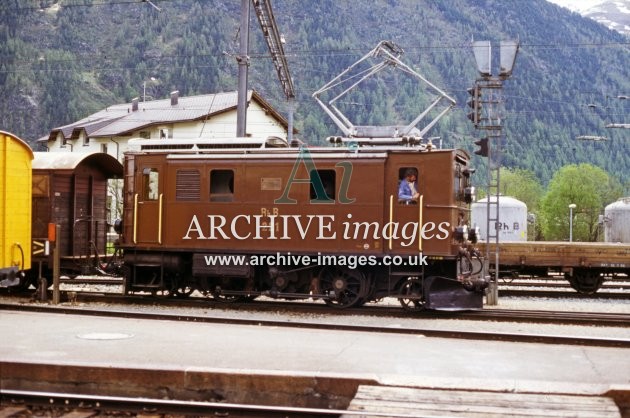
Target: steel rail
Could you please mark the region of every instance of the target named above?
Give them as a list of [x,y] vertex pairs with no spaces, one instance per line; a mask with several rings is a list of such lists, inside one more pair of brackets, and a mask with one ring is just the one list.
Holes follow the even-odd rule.
[[[307,301],[276,301],[272,300],[229,303],[210,300],[204,297],[170,298],[156,298],[155,296],[107,294],[88,292],[65,292],[66,299],[71,302],[96,303],[105,303],[125,305],[155,305],[157,300],[161,305],[176,308],[205,308],[209,306],[227,311],[254,312],[269,312],[304,313],[335,316],[359,316],[363,315],[379,317],[421,319],[439,319],[488,320],[505,322],[554,323],[564,325],[588,325],[618,327],[630,327],[630,314],[622,313],[583,312],[539,310],[487,309],[476,311],[407,311],[398,306],[378,305],[369,305],[347,309],[333,309],[322,303]],[[15,304],[0,302],[0,309],[15,309]],[[39,309],[38,306],[21,304],[19,310]],[[26,295],[22,295],[22,300],[26,301]],[[14,298],[21,297],[15,293]]]
[[[521,288],[548,288],[571,289],[570,285],[567,281],[563,282],[555,280],[553,281],[536,281],[532,280],[524,281],[522,279],[518,281],[506,281],[499,283],[499,289],[512,287]],[[630,282],[624,281],[626,282],[604,282],[598,291],[605,290],[621,290],[630,291]],[[630,293],[628,295],[630,298]]]
[[499,296],[538,298],[562,298],[585,299],[610,299],[619,300],[630,299],[630,295],[626,292],[617,292],[615,293],[599,291],[595,293],[581,293],[574,291],[564,291],[536,290],[514,289],[503,289],[499,288]]
[[[284,406],[280,405],[264,405],[198,401],[189,401],[172,399],[138,398],[114,396],[105,396],[49,392],[42,392],[0,389],[1,400],[10,402],[16,398],[25,404],[44,405],[51,407],[57,406],[66,408],[73,407],[98,411],[141,412],[155,414],[200,414],[206,416],[230,416],[237,413],[245,413],[252,417],[261,417],[298,416],[302,417],[345,416],[366,416],[365,411]],[[400,418],[419,417],[415,415],[391,413],[375,413],[370,412],[369,416],[383,416]]]
[[604,338],[567,335],[538,334],[456,330],[419,328],[413,327],[391,327],[343,324],[331,322],[322,323],[275,320],[259,318],[248,319],[240,318],[213,317],[173,313],[159,313],[135,312],[116,310],[103,310],[63,307],[0,305],[0,310],[38,312],[47,313],[101,317],[146,320],[161,320],[244,326],[309,329],[316,330],[355,332],[364,332],[390,334],[419,335],[426,337],[489,341],[550,344],[626,348],[630,348],[630,339],[620,338]]

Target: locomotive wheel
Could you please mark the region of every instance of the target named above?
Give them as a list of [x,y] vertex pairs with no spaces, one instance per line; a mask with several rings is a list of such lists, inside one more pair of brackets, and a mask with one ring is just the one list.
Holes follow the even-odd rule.
[[604,281],[604,277],[599,272],[587,269],[574,269],[573,275],[565,274],[565,278],[569,281],[571,287],[580,293],[587,294],[595,294],[600,288]]
[[326,267],[319,273],[320,288],[323,293],[331,296],[323,301],[329,306],[337,308],[346,308],[354,306],[358,306],[364,303],[367,290],[369,284],[364,275],[358,270],[345,269],[336,267]]
[[178,285],[173,291],[173,295],[176,297],[184,298],[188,297],[193,293],[195,289],[192,286],[188,285]]
[[401,295],[412,296],[414,298],[408,298],[402,297],[398,298],[399,302],[404,309],[410,311],[417,311],[424,310],[424,303],[421,298],[422,296],[422,284],[421,280],[416,277],[411,277],[401,286]]

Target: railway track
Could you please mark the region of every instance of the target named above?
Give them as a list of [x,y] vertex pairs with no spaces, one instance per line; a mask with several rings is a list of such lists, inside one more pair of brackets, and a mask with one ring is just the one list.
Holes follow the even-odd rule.
[[606,299],[617,300],[630,299],[630,282],[627,277],[609,278],[605,281],[597,292],[591,293],[581,293],[574,290],[568,282],[561,276],[554,275],[546,278],[534,277],[502,278],[499,282],[499,289],[500,295],[507,296],[525,297],[534,298],[565,298],[588,299]]
[[[401,309],[397,302],[390,304],[370,304],[355,308],[333,310],[325,304],[311,301],[260,300],[238,303],[226,303],[214,301],[208,298],[191,296],[187,298],[159,297],[144,295],[123,296],[118,294],[85,292],[64,292],[62,300],[70,303],[51,309],[76,309],[72,306],[77,303],[126,306],[130,305],[147,306],[155,306],[156,302],[162,305],[174,308],[212,308],[237,312],[268,312],[294,314],[309,314],[329,316],[367,316],[397,318],[440,319],[487,320],[507,322],[544,323],[548,324],[626,327],[630,327],[630,314],[613,313],[501,309],[488,309],[476,311],[417,311],[411,312]],[[19,302],[20,309],[39,311],[50,307],[31,303],[31,295],[14,295],[14,302]],[[0,309],[12,309],[16,304],[0,302]],[[100,312],[96,306],[96,312]]]
[[[556,275],[545,278],[536,277],[502,278],[499,283],[500,295],[507,296],[538,298],[561,298],[594,299],[603,300],[607,299],[618,300],[630,299],[630,282],[627,277],[614,278],[610,278],[604,282],[602,286],[597,292],[591,293],[580,293],[572,289],[568,281],[561,276]],[[65,278],[61,280],[61,284],[70,286],[75,285],[114,286],[122,286],[122,279],[109,277],[88,277],[84,278]]]
[[[150,295],[137,295],[125,296],[108,293],[78,292],[64,292],[62,300],[70,303],[51,309],[76,309],[72,306],[77,303],[128,306],[126,305],[154,306],[158,304],[174,308],[214,308],[227,311],[250,312],[265,312],[338,316],[351,316],[358,315],[395,318],[486,320],[508,322],[545,323],[567,325],[612,326],[630,327],[630,314],[616,313],[583,312],[507,309],[487,309],[476,311],[417,311],[411,312],[401,309],[398,303],[388,304],[370,304],[349,309],[339,309],[333,310],[325,304],[311,301],[259,300],[237,303],[227,303],[214,301],[205,297],[176,298],[172,297],[157,297]],[[14,301],[19,303],[20,309],[38,311],[49,307],[31,303],[31,296],[26,294],[14,295]],[[0,309],[10,309],[16,304],[0,303]]]
[[[468,331],[459,329],[436,329],[418,326],[392,326],[356,325],[349,321],[347,323],[319,318],[315,321],[294,316],[290,321],[267,319],[261,317],[249,318],[238,318],[232,317],[176,313],[137,312],[139,311],[88,308],[82,307],[0,304],[0,310],[11,310],[119,318],[129,318],[141,320],[161,320],[242,325],[249,325],[286,328],[319,329],[343,331],[417,335],[426,337],[534,343],[630,348],[630,338],[609,338],[517,332]],[[592,325],[621,327],[626,328],[630,327],[630,315],[622,314],[604,314],[538,311],[494,310],[462,313],[418,313],[421,318],[452,318],[474,320],[506,320],[533,323],[546,323]],[[305,306],[299,309],[296,303],[290,308],[283,303],[285,309],[292,314],[317,313],[333,318],[339,318],[326,307],[312,309],[316,304],[300,304]],[[369,310],[369,315],[379,315],[392,318],[392,310],[388,308],[374,308]],[[360,315],[363,309],[347,310],[339,312],[343,315],[350,314]],[[396,317],[400,317],[401,309],[398,307]],[[246,305],[240,305],[237,309],[241,310]],[[257,304],[265,306],[268,302]],[[404,317],[411,317],[409,313]]]
[[[21,416],[53,416],[61,418],[69,418],[109,416],[185,416],[264,417],[277,417],[298,416],[307,418],[312,417],[365,416],[365,412],[334,409],[291,407],[287,406],[261,405],[215,402],[188,401],[182,400],[102,396],[48,392],[40,392],[9,390],[1,389],[0,394],[0,417]],[[396,417],[408,416],[387,413],[387,416]]]
[[[569,283],[556,280],[557,279],[541,280],[540,279],[534,280],[526,280],[518,279],[520,280],[504,281],[499,281],[499,287],[530,288],[543,288],[566,289],[570,289],[574,292]],[[618,291],[630,292],[630,284],[627,280],[622,282],[605,282],[602,286],[599,291],[609,291],[613,290]]]

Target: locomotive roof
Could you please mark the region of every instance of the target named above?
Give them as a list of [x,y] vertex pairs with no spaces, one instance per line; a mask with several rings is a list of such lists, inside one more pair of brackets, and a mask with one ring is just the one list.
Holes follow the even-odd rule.
[[52,152],[34,152],[34,159],[31,167],[35,170],[73,170],[82,164],[95,165],[101,169],[107,176],[122,176],[123,172],[123,166],[117,159],[106,153]]
[[[452,149],[435,149],[431,143],[426,144],[419,141],[399,138],[387,138],[376,140],[357,139],[349,140],[345,138],[331,137],[330,142],[335,146],[319,146],[302,148],[298,146],[289,147],[281,138],[269,137],[271,138],[241,138],[219,139],[159,140],[133,139],[129,141],[129,153],[168,154],[168,159],[190,159],[203,158],[207,159],[232,158],[295,158],[300,151],[307,150],[313,158],[385,158],[390,153],[417,153],[440,152],[452,152]],[[458,150],[463,153],[466,151]]]

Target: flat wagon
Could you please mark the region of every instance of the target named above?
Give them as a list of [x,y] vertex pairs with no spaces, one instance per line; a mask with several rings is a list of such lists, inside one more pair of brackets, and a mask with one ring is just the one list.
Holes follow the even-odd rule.
[[[502,274],[528,274],[544,276],[551,272],[562,272],[573,288],[582,293],[592,293],[597,291],[601,286],[607,275],[623,274],[630,277],[630,244],[626,243],[553,242],[538,241],[534,242],[504,242],[499,244],[499,258],[500,270]],[[490,257],[491,268],[495,268],[494,257]],[[479,243],[481,251],[485,250],[485,243]],[[494,253],[495,244],[491,244],[490,249]]]

